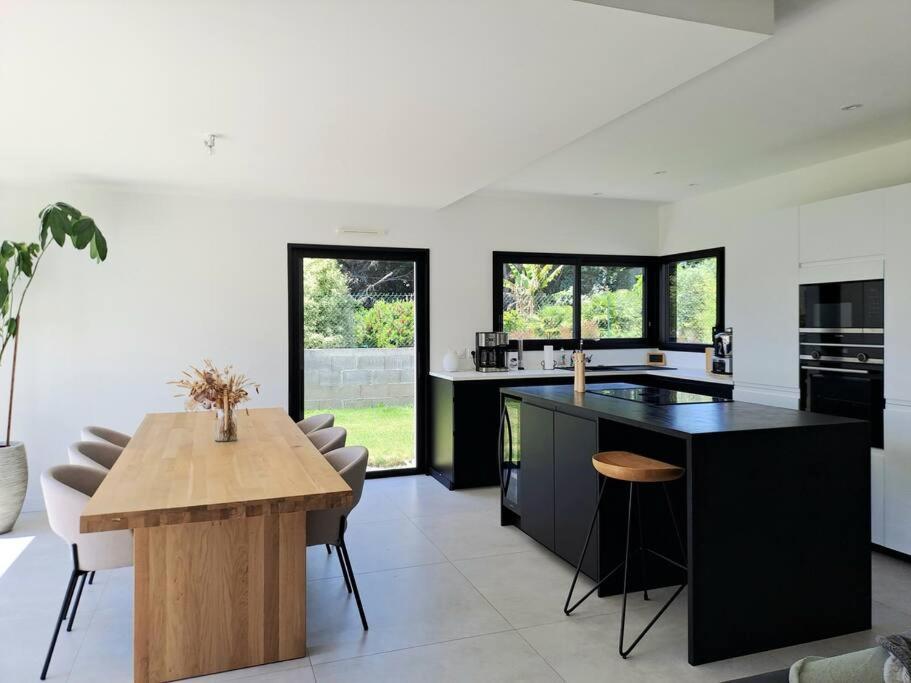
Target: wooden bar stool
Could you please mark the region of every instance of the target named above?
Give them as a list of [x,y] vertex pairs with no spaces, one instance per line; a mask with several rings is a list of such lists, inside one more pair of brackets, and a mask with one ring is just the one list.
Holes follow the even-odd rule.
[[[624,650],[624,639],[627,598],[629,555],[634,489],[636,494],[639,529],[639,550],[641,561],[644,599],[648,600],[648,596],[645,572],[645,559],[648,553],[686,572],[686,553],[666,484],[682,477],[685,472],[683,468],[627,451],[609,451],[596,454],[592,458],[593,468],[604,477],[600,490],[599,499],[564,607],[565,614],[569,615],[606,581],[623,567],[623,600],[618,653],[625,659],[686,586],[686,578],[629,647]],[[629,495],[624,559],[574,604],[570,605],[573,594],[600,510],[608,479],[629,482]],[[637,485],[661,483],[680,550],[682,562],[678,562],[644,545],[640,497]]]

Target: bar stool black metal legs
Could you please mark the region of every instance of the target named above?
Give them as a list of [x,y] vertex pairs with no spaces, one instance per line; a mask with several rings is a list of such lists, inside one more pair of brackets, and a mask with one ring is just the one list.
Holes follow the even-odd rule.
[[570,602],[587,552],[599,513],[605,490],[607,483],[606,477],[602,483],[600,490],[597,507],[593,516],[585,542],[583,546],[573,579],[564,606],[564,613],[569,616],[580,605],[620,568],[622,564],[616,567],[604,577],[591,589],[574,604],[570,607]]
[[[596,454],[593,458],[593,464],[598,472],[604,476],[601,486],[597,505],[576,569],[564,607],[565,614],[569,615],[606,581],[623,568],[623,595],[618,652],[625,659],[684,589],[686,585],[686,551],[667,488],[666,482],[680,478],[684,473],[683,469],[628,452],[614,451]],[[629,485],[624,559],[599,580],[586,594],[570,605],[587,550],[599,516],[608,479],[627,481]],[[636,499],[639,534],[639,552],[642,574],[643,598],[648,601],[646,570],[646,559],[650,554],[684,571],[684,580],[651,620],[628,647],[624,647],[629,577],[629,568],[634,494]],[[673,527],[681,554],[681,563],[645,545],[641,506],[641,485],[650,483],[661,483]]]
[[[630,503],[627,523],[626,550],[624,562],[623,599],[621,615],[621,621],[618,651],[621,657],[625,659],[684,589],[686,585],[685,579],[645,627],[628,648],[624,648],[624,641],[628,588],[628,575],[631,523],[632,499],[636,484],[630,481]],[[650,548],[639,546],[643,564],[643,579],[645,556],[652,553],[658,558],[675,566],[686,572],[686,558],[671,502],[666,489],[666,484],[662,482],[668,506],[668,510],[681,548],[683,563],[675,561]],[[639,508],[640,532],[640,543],[642,542],[641,527],[641,508]],[[636,491],[638,501],[640,491]],[[647,587],[644,593],[647,599]]]

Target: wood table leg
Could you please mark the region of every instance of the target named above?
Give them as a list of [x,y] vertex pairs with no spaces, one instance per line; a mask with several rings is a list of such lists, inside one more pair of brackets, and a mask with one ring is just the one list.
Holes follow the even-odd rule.
[[134,591],[134,682],[156,683],[306,656],[306,512],[290,512],[207,522],[201,522],[136,529],[134,539],[135,584]]

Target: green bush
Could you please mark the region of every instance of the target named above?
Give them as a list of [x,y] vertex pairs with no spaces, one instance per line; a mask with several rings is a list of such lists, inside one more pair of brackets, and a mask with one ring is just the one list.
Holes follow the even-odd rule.
[[715,306],[717,282],[717,262],[713,257],[682,262],[677,267],[674,294],[677,342],[712,343],[712,328],[715,323],[716,315]]
[[357,313],[357,341],[359,346],[370,348],[405,348],[414,346],[414,302],[406,300],[398,301],[390,301],[378,300],[370,309],[362,308]]
[[640,275],[631,289],[603,290],[585,297],[582,304],[583,329],[588,323],[592,330],[583,330],[583,336],[590,336],[594,338],[611,339],[639,338],[643,336],[642,298],[643,294],[642,276]]
[[[643,336],[643,318],[642,314],[643,288],[642,276],[638,275],[632,287],[612,290],[604,289],[583,297],[582,306],[582,337],[589,339],[612,339],[639,338]],[[529,314],[521,314],[517,307],[503,312],[503,330],[509,332],[513,338],[540,339],[573,337],[573,310],[571,302],[564,302],[570,295],[562,292],[550,297],[554,303],[543,306]]]

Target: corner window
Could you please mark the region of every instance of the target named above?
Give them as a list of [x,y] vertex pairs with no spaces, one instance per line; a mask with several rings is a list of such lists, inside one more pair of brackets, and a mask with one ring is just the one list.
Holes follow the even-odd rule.
[[661,307],[662,312],[661,347],[673,350],[694,350],[711,345],[713,328],[723,326],[724,248],[667,256],[662,258],[661,279]]
[[645,257],[552,254],[527,254],[512,252],[494,252],[494,328],[508,332],[511,341],[522,339],[526,349],[539,349],[546,343],[558,340],[557,347],[572,348],[583,338],[587,348],[648,346],[649,326],[647,320],[647,282],[653,258]]

